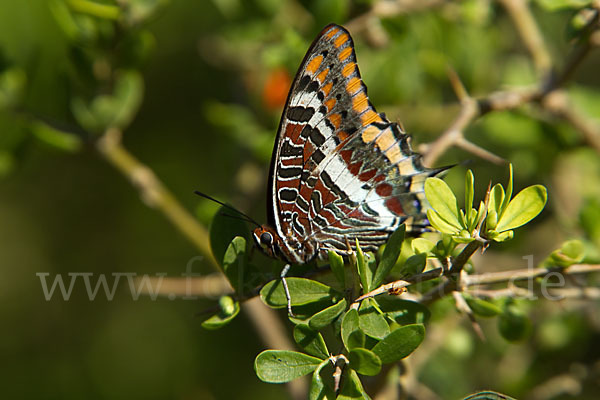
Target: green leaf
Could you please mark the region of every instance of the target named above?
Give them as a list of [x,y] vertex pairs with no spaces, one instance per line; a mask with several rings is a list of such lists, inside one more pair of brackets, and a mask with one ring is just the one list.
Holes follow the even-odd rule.
[[448,185],[441,179],[433,177],[434,178],[428,178],[425,183],[425,192],[427,199],[431,206],[446,223],[458,230],[462,229],[462,226],[459,220],[459,215],[456,197]]
[[473,218],[471,218],[471,210],[473,209],[474,189],[474,177],[472,171],[469,169],[466,174],[465,181],[465,213],[467,221],[466,225],[470,228],[472,224]]
[[80,98],[74,98],[71,105],[72,111],[79,124],[88,131],[98,133],[102,132],[111,127],[116,127],[123,129],[131,123],[137,112],[142,102],[144,85],[143,80],[140,73],[134,70],[124,70],[119,72],[111,94],[105,94],[97,96],[89,103]]
[[245,271],[246,261],[246,240],[242,237],[237,236],[232,240],[224,254],[222,261],[222,267],[229,282],[231,284],[235,291],[240,291],[243,287],[243,279]]
[[390,237],[384,250],[383,255],[373,278],[372,287],[376,288],[381,285],[396,263],[401,251],[402,244],[404,240],[406,228],[403,223]]
[[36,121],[31,123],[30,127],[33,134],[37,139],[58,149],[69,152],[78,152],[82,147],[82,142],[79,136],[72,133],[65,132],[39,121]]
[[350,350],[356,346],[354,345],[360,344],[360,339],[356,335],[351,341],[351,337],[354,332],[362,333],[359,329],[359,315],[356,309],[351,309],[346,312],[343,318],[341,328],[341,335],[343,343],[347,350]]
[[23,70],[19,68],[11,68],[0,72],[0,110],[2,110],[17,106],[21,101],[27,80],[27,76]]
[[336,399],[337,400],[366,399],[364,400],[370,399],[363,389],[362,384],[356,372],[351,369],[347,369],[347,371],[342,378],[342,386],[340,390],[340,393]]
[[514,342],[521,341],[527,337],[531,329],[531,323],[526,315],[514,305],[506,305],[504,308],[498,319],[498,329],[500,333],[507,341]]
[[[330,287],[319,282],[304,278],[290,277],[285,279],[288,285],[291,299],[291,304],[295,306],[316,302],[334,297],[339,294]],[[262,301],[271,307],[280,308],[287,306],[287,301],[283,285],[280,279],[276,279],[266,284],[261,290],[260,294]]]
[[380,372],[382,364],[381,361],[377,355],[371,351],[363,348],[357,348],[350,351],[348,355],[349,363],[351,368],[361,375],[374,376]]
[[509,178],[508,180],[506,192],[501,205],[500,207],[500,211],[498,213],[499,219],[503,217],[504,214],[511,199],[513,190],[513,168],[512,164],[509,164]]
[[227,324],[236,317],[240,310],[240,306],[239,302],[235,301],[229,296],[222,296],[219,300],[219,304],[221,309],[220,312],[214,315],[206,320],[201,324],[203,328],[211,330],[217,329]]
[[255,371],[259,379],[265,382],[272,383],[284,383],[308,374],[312,372],[321,364],[322,360],[318,358],[310,356],[306,354],[293,351],[266,350],[262,352],[256,357],[254,365]]
[[378,296],[377,301],[382,311],[386,313],[387,316],[393,319],[400,325],[423,324],[429,320],[431,313],[427,307],[420,303],[413,301],[402,299],[395,296],[386,295],[382,296]]
[[570,240],[563,243],[560,249],[553,251],[544,263],[554,266],[558,266],[564,268],[577,263],[581,262],[584,258],[585,254],[585,250],[582,242],[578,240]]
[[138,111],[143,99],[144,84],[143,79],[140,73],[134,70],[119,71],[113,92],[113,98],[115,102],[115,111],[112,119],[111,124],[122,129],[130,125]]
[[475,393],[468,396],[463,399],[464,400],[516,400],[516,399],[498,392],[490,391],[483,391],[481,392]]
[[315,330],[319,330],[331,324],[341,313],[345,311],[347,304],[346,300],[342,299],[337,303],[321,311],[313,316],[309,321],[309,325],[311,329]]
[[411,241],[411,246],[413,250],[416,254],[421,253],[428,254],[432,252],[436,244],[427,239],[423,238],[416,238]]
[[488,238],[497,242],[501,242],[512,239],[514,235],[514,231],[510,230],[509,231],[505,231],[501,233],[499,233],[496,231],[488,231],[486,236],[490,237]]
[[454,225],[450,224],[443,219],[438,213],[431,209],[427,209],[427,216],[430,223],[434,228],[443,233],[450,234],[450,235],[458,233],[460,230],[460,228],[456,228]]
[[527,223],[541,212],[545,205],[547,200],[547,193],[546,188],[540,185],[534,185],[524,189],[511,200],[505,210],[502,214],[495,229],[496,231],[501,232],[514,229]]
[[419,324],[403,326],[393,331],[373,347],[372,351],[379,357],[383,364],[395,362],[407,356],[415,350],[420,345],[424,338],[425,332],[424,326]]
[[331,364],[330,359],[326,359],[316,368],[313,374],[311,381],[309,396],[309,400],[332,400],[336,398],[335,394],[332,389],[325,385],[322,378],[320,374],[321,370]]
[[476,228],[480,224],[483,219],[485,215],[486,210],[485,203],[481,201],[474,220],[473,224],[470,228],[471,231]]
[[307,324],[299,324],[294,327],[293,334],[294,339],[297,344],[302,347],[302,349],[311,355],[323,359],[327,359],[329,356],[329,352],[322,336],[319,332],[312,330]]
[[357,238],[356,241],[356,249],[357,269],[362,287],[363,294],[369,292],[370,288],[370,276],[365,259],[365,256],[361,249]]
[[421,254],[416,254],[408,258],[400,270],[400,275],[403,277],[409,277],[414,275],[419,274],[423,271],[426,265],[426,260],[427,258],[425,253],[419,253]]
[[471,309],[475,315],[482,317],[493,317],[500,314],[503,311],[497,305],[491,302],[477,298],[464,294],[463,296]]
[[381,339],[387,336],[390,331],[389,326],[385,319],[372,304],[371,299],[367,299],[363,301],[359,310],[359,329],[367,335],[376,339]]
[[340,283],[342,288],[345,288],[345,271],[343,257],[331,250],[328,252],[330,267],[333,273],[336,278]]
[[233,239],[237,236],[245,238],[247,242],[249,240],[248,234],[249,230],[247,224],[242,219],[231,218],[227,216],[229,211],[226,207],[220,207],[219,209],[213,218],[209,230],[210,243],[213,254],[218,263],[222,265],[223,260],[225,253]]

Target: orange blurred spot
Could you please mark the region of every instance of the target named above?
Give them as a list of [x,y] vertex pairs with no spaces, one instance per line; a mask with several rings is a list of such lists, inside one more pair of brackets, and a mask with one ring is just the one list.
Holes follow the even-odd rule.
[[285,68],[278,68],[271,71],[268,75],[265,82],[262,95],[264,104],[267,109],[281,109],[285,104],[291,84],[291,77]]

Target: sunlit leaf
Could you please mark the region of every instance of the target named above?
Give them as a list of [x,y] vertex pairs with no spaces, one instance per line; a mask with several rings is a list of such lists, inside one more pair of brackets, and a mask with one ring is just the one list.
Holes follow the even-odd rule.
[[334,275],[343,289],[345,286],[345,273],[344,262],[343,257],[335,252],[330,250],[328,254],[329,258],[330,267]]
[[401,251],[403,241],[404,241],[406,226],[403,224],[392,234],[388,240],[381,259],[376,271],[371,286],[375,288],[381,285],[396,263]]
[[501,232],[514,229],[527,223],[541,212],[545,205],[547,200],[547,193],[546,188],[540,185],[534,185],[524,189],[515,196],[509,203],[499,220],[495,230]]
[[428,201],[433,209],[438,213],[440,218],[448,224],[458,230],[461,229],[462,226],[459,220],[459,215],[456,197],[448,185],[442,180],[438,178],[428,178],[425,183],[425,193]]
[[240,310],[240,306],[239,302],[235,301],[229,296],[222,296],[219,300],[220,312],[214,315],[203,322],[202,325],[205,329],[217,329],[227,324],[236,317]]

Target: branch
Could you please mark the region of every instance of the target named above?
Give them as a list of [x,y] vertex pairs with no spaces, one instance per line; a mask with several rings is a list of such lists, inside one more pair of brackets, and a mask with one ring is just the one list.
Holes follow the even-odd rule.
[[[351,307],[357,309],[362,300],[383,294],[397,292],[414,284],[448,276],[455,277],[460,273],[460,279],[449,279],[415,300],[425,304],[429,304],[451,292],[456,290],[460,291],[472,286],[514,282],[539,278],[558,273],[567,276],[600,272],[600,264],[578,264],[565,268],[532,268],[516,270],[468,275],[461,272],[465,262],[471,257],[466,254],[473,254],[481,245],[477,246],[473,245],[470,249],[468,245],[457,257],[450,269],[436,268],[410,277],[385,284],[355,299]],[[474,241],[468,244],[480,242]],[[592,291],[592,297],[596,293]]]
[[582,116],[564,108],[557,108],[547,107],[553,103],[544,102],[550,94],[564,86],[591,50],[600,46],[600,4],[594,3],[595,13],[584,30],[583,38],[571,52],[565,65],[559,74],[550,74],[549,58],[538,29],[529,11],[522,0],[500,0],[515,19],[515,23],[522,39],[530,51],[539,73],[546,71],[546,77],[540,80],[536,87],[494,92],[483,98],[477,99],[470,98],[464,89],[456,90],[457,85],[453,82],[459,78],[451,75],[450,80],[461,103],[461,112],[448,129],[433,142],[421,147],[426,165],[433,165],[441,155],[451,147],[456,145],[479,156],[483,156],[493,162],[499,162],[497,158],[479,150],[465,139],[463,131],[476,120],[489,112],[514,109],[528,103],[535,103],[558,116],[562,117],[583,133],[585,140],[600,151],[600,127],[595,126],[592,122],[584,120]]
[[550,55],[545,43],[542,35],[529,8],[527,0],[498,0],[506,10],[513,21],[517,30],[532,58],[539,75],[543,77],[547,75],[551,69],[552,63]]

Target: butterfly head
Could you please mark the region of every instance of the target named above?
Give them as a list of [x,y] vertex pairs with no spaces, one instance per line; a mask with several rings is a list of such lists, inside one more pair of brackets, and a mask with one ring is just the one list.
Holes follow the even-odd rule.
[[318,245],[312,240],[299,241],[295,236],[287,236],[282,238],[274,229],[266,225],[262,225],[253,230],[253,238],[256,244],[264,254],[270,257],[277,258],[289,263],[298,264],[302,264],[312,261],[318,254]]
[[278,234],[271,228],[265,225],[262,225],[253,230],[253,238],[255,242],[262,252],[271,257],[277,258],[278,254],[277,250],[279,245],[280,238]]

